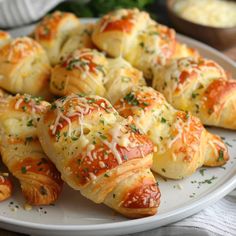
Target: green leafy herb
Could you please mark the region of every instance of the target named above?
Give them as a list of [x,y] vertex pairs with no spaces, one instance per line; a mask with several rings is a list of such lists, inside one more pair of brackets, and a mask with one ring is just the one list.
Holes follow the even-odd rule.
[[141,42],[139,43],[140,47],[144,48],[144,42]]
[[22,106],[22,110],[25,111],[27,111],[27,107],[26,106]]
[[100,133],[100,138],[104,140],[108,139],[107,138],[105,135],[101,134]]
[[25,166],[22,166],[21,169],[21,173],[23,174],[27,173],[27,170]]
[[57,107],[57,106],[54,102],[51,106],[51,110],[55,110]]
[[166,119],[162,117],[161,119],[161,123],[166,123]]
[[27,124],[28,127],[33,126],[33,119],[32,119],[28,121]]
[[137,106],[139,105],[139,101],[137,99],[134,94],[130,93],[128,94],[124,97],[124,100],[128,102],[128,104],[132,105]]
[[217,179],[217,177],[213,176],[212,178],[208,179],[207,179],[203,181],[198,182],[199,184],[199,185],[207,183],[207,184],[211,184],[213,180]]
[[225,143],[226,145],[230,147],[233,147],[230,143],[226,142]]
[[219,150],[219,155],[217,160],[218,162],[223,161],[224,161],[224,153],[222,149]]
[[204,172],[208,169],[200,169],[199,171],[202,176],[204,176]]
[[132,131],[132,132],[137,133],[139,131],[137,127],[133,124],[131,124],[130,127]]
[[194,99],[200,94],[197,93],[192,93],[192,98]]

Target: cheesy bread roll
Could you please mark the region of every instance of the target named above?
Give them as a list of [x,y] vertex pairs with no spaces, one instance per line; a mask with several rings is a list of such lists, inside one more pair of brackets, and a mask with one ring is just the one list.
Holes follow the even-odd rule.
[[9,198],[12,194],[12,183],[8,176],[8,173],[0,173],[0,202],[5,200]]
[[32,39],[27,37],[17,38],[12,41],[1,48],[0,49],[0,87],[12,93],[27,93],[31,94],[35,96],[41,96],[45,98],[50,98],[49,87],[50,69],[50,65],[46,54],[44,50],[37,42]]
[[11,40],[11,37],[9,33],[4,31],[0,30],[0,47],[2,47],[6,44],[10,42],[9,41]]
[[70,34],[78,30],[80,24],[79,20],[74,14],[57,11],[44,17],[42,21],[36,26],[34,33],[34,37],[43,47],[46,51],[48,55],[51,64],[54,65],[58,63],[59,61],[60,56],[59,58],[60,51]]
[[141,72],[134,68],[122,58],[110,59],[106,58],[103,54],[93,49],[83,48],[85,49],[76,50],[61,62],[52,69],[52,73],[50,85],[51,92],[56,95],[63,96],[72,93],[80,93],[88,95],[93,94],[106,97],[114,103],[118,98],[126,93],[127,89],[131,88],[135,85],[144,85],[145,83]]
[[150,87],[137,87],[132,89],[132,91],[122,98],[115,104],[115,107],[120,114],[124,117],[132,116],[134,121],[135,125],[145,133],[146,133],[156,146],[156,150],[153,157],[153,161],[152,170],[165,177],[175,179],[180,179],[188,176],[194,173],[197,169],[203,165],[214,166],[221,166],[229,159],[228,155],[227,148],[219,137],[209,134],[204,128],[199,119],[193,116],[189,113],[175,110],[170,104],[168,104],[163,95]]
[[236,81],[229,78],[225,71],[215,62],[211,60],[200,58],[184,58],[176,60],[162,68],[157,69],[153,83],[153,87],[164,94],[167,100],[175,107],[182,110],[190,111],[195,115],[200,118],[203,124],[232,129],[236,129]]
[[152,162],[153,145],[151,141],[137,129],[133,123],[120,117],[115,110],[107,100],[98,96],[88,96],[82,97],[78,95],[72,94],[54,102],[51,107],[47,112],[40,120],[38,128],[38,134],[42,147],[61,173],[64,181],[76,190],[80,190],[81,194],[96,203],[103,203],[127,217],[134,218],[147,216],[155,214],[159,205],[160,197],[160,193],[150,169]]
[[47,205],[56,201],[60,194],[62,189],[62,181],[60,177],[60,174],[52,163],[47,157],[43,151],[37,136],[37,132],[36,128],[40,117],[48,105],[47,102],[40,101],[40,99],[29,95],[17,95],[14,97],[7,97],[4,102],[0,100],[0,123],[1,145],[1,150],[2,160],[9,170],[20,182],[23,195],[28,203],[34,205]]
[[91,37],[94,26],[93,24],[84,24],[86,25],[81,24],[76,31],[71,33],[68,37],[64,44],[63,44],[59,55],[59,59],[60,61],[64,59],[77,49],[88,48],[93,48],[94,46],[92,42]]
[[143,71],[146,78],[152,78],[152,67],[165,64],[172,56],[175,50],[175,31],[165,26],[159,24],[151,19],[148,13],[140,11],[137,9],[121,9],[107,14],[99,20],[95,27],[92,37],[93,42],[97,47],[106,52],[111,56],[115,57],[122,56],[130,62],[135,67]]

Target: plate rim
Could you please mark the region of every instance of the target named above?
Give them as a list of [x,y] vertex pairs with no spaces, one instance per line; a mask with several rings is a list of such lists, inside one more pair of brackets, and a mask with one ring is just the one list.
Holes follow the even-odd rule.
[[[186,205],[182,206],[178,208],[165,213],[157,214],[154,216],[143,218],[137,219],[118,222],[106,223],[95,224],[81,225],[64,225],[36,223],[15,219],[0,215],[0,220],[1,224],[4,223],[18,227],[19,231],[22,226],[26,229],[37,229],[50,231],[54,230],[59,231],[84,231],[107,230],[111,229],[116,230],[120,229],[124,230],[131,227],[146,225],[152,225],[149,229],[155,228],[168,223],[172,223],[194,214],[202,209],[210,203],[212,204],[225,196],[236,187],[236,175],[231,176],[232,174],[227,178],[227,181],[221,184],[209,193],[204,196],[193,202],[191,201]],[[221,59],[232,66],[236,68],[236,63],[231,59],[219,51],[199,41],[178,33],[176,37],[194,44],[198,46],[204,50],[214,54]],[[80,18],[82,23],[89,22],[94,22],[99,18]],[[31,27],[36,24],[29,25],[9,31],[11,33]],[[154,223],[161,221],[163,222],[157,226],[153,226]],[[142,229],[147,230],[147,227]],[[234,171],[236,173],[236,167]]]

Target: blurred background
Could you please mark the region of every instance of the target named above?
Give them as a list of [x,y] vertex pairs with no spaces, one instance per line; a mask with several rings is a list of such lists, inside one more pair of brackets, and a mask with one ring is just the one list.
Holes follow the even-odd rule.
[[[20,0],[0,0],[0,28],[9,30],[38,22],[44,15],[57,10],[71,12],[80,17],[92,18],[101,16],[113,10],[121,8],[137,8],[149,12],[149,13],[153,19],[162,24],[175,28],[176,31],[201,41],[214,47],[223,52],[228,56],[235,60],[236,60],[236,0]],[[180,17],[174,10],[175,3],[188,2],[191,9],[193,5],[198,5],[190,15],[191,18],[198,15],[198,21],[207,20],[217,20],[224,23],[228,20],[229,25],[225,27],[217,27],[210,25],[195,24],[196,22],[187,21],[186,18]],[[228,7],[221,7],[220,3],[228,4]],[[200,13],[195,11],[197,7],[199,11],[201,7]],[[186,12],[186,8],[184,8],[184,15]],[[229,6],[229,2],[234,5]],[[219,3],[215,5],[211,3]],[[169,7],[173,5],[173,9]],[[208,13],[206,10],[208,7]]]

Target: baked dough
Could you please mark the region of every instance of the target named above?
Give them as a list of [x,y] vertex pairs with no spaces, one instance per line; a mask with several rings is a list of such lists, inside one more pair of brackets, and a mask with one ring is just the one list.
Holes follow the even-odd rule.
[[17,38],[8,43],[0,49],[0,87],[14,94],[19,93],[28,93],[35,96],[41,96],[45,98],[50,98],[49,87],[50,72],[51,68],[46,54],[43,48],[34,40],[30,38],[26,37]]
[[75,190],[79,190],[87,198],[96,203],[103,203],[114,209],[127,217],[135,218],[147,216],[155,214],[159,205],[160,193],[154,177],[151,172],[153,145],[151,141],[136,128],[132,121],[121,118],[115,110],[107,100],[98,96],[88,96],[82,97],[78,95],[72,94],[55,101],[47,112],[40,120],[38,128],[38,135],[43,148],[46,153],[54,163],[62,175],[63,180]]
[[156,151],[154,152],[152,170],[165,177],[175,179],[181,179],[192,174],[200,167],[204,165],[209,166],[220,166],[226,163],[229,158],[227,149],[224,143],[218,136],[211,134],[204,128],[199,119],[186,112],[176,110],[167,102],[162,94],[149,87],[135,87],[125,96],[120,99],[114,106],[123,117],[127,117],[132,116],[136,126],[144,132],[153,142],[156,146]]
[[194,58],[188,57],[174,60],[169,64],[157,70],[156,71],[153,82],[153,87],[162,93],[163,93],[166,98],[175,108],[186,111],[191,111],[196,116],[200,118],[203,124],[232,129],[236,130],[236,81],[230,78],[230,76],[226,73],[222,67],[212,60],[201,58]]
[[46,51],[48,55],[51,64],[53,65],[57,64],[60,60],[60,54],[61,50],[63,47],[63,45],[69,37],[69,36],[77,31],[79,31],[80,26],[80,22],[79,20],[74,14],[65,12],[55,11],[57,12],[55,12],[44,17],[40,23],[36,26],[34,33],[34,37],[43,47]]
[[62,181],[60,177],[60,174],[52,163],[47,157],[43,151],[37,137],[36,127],[41,114],[43,113],[48,105],[48,103],[40,100],[39,98],[28,95],[17,95],[14,97],[10,97],[0,100],[0,118],[1,150],[2,160],[9,170],[20,182],[23,195],[28,203],[34,205],[47,205],[55,202],[58,198],[62,189]]
[[145,77],[148,79],[152,78],[152,68],[166,63],[172,56],[174,54],[176,41],[175,36],[175,31],[152,20],[148,14],[148,13],[134,9],[121,9],[107,14],[100,19],[96,25],[92,35],[92,39],[95,45],[100,49],[104,51],[113,57],[123,56],[126,59],[135,67],[143,71]]
[[50,87],[52,93],[61,96],[68,95],[71,93],[80,93],[86,95],[91,95],[93,94],[106,97],[114,104],[120,96],[125,95],[128,90],[134,86],[146,84],[143,78],[142,73],[133,67],[126,61],[120,57],[113,59],[107,58],[104,54],[94,49],[83,48],[85,49],[76,50],[72,53],[59,64],[52,69],[52,73]]

